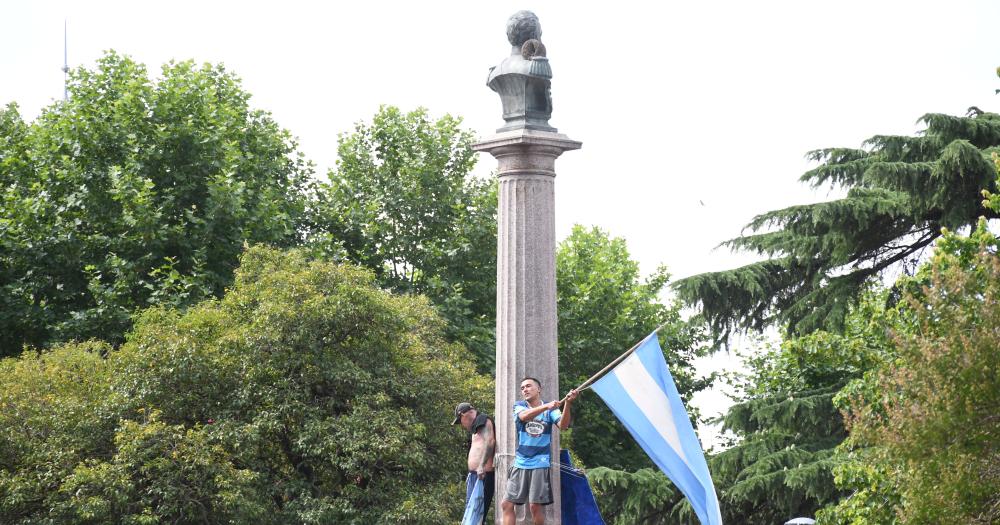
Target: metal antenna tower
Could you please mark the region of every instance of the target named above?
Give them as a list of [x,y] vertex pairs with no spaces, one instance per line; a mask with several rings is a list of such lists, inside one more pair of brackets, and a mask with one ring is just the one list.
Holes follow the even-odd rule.
[[68,54],[67,31],[67,22],[64,18],[64,66],[61,68],[64,73],[64,100],[68,100],[68,73],[69,69],[68,64]]

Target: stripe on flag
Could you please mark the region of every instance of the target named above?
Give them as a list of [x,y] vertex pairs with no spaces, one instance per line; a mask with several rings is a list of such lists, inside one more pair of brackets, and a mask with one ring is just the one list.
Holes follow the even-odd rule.
[[713,483],[701,447],[665,362],[655,331],[630,355],[604,376],[593,383],[592,387],[655,463],[687,497],[703,525],[721,525],[721,514]]

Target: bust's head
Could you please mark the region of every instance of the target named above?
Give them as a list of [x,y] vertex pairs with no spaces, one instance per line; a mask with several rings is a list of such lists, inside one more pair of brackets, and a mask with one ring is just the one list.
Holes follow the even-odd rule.
[[523,45],[525,41],[532,39],[540,39],[542,33],[538,17],[532,11],[523,10],[517,12],[510,17],[507,23],[507,37],[512,46],[519,48]]

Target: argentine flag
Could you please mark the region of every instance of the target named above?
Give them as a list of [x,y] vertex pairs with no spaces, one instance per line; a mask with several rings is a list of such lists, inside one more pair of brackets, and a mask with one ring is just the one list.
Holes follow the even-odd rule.
[[665,362],[655,331],[643,341],[636,350],[591,386],[630,432],[642,448],[654,462],[688,498],[702,525],[722,525],[718,500],[702,449]]
[[473,485],[467,500],[467,504],[461,524],[464,525],[481,525],[483,521],[484,507],[484,485],[482,480],[477,477],[473,472],[468,475],[476,478]]

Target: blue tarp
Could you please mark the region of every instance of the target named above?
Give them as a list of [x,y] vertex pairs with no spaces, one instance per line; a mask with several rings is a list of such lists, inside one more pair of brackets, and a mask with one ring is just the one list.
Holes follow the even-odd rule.
[[605,525],[597,506],[590,484],[583,472],[574,468],[567,450],[563,449],[560,454],[561,463],[560,476],[562,491],[561,509],[563,525]]

